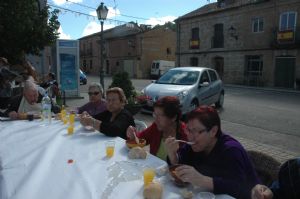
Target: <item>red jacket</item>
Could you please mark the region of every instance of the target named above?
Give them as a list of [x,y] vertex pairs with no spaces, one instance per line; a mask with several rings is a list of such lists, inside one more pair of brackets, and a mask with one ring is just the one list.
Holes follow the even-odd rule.
[[[146,140],[148,146],[149,143],[150,145],[150,152],[152,155],[156,155],[158,151],[161,141],[162,136],[162,132],[158,130],[157,126],[155,122],[153,122],[151,126],[150,126],[146,129],[138,133],[137,136]],[[179,131],[179,137],[175,139],[187,140],[187,136],[184,131],[184,130],[186,127],[185,123],[181,122],[180,124]],[[180,145],[182,144],[181,142]]]

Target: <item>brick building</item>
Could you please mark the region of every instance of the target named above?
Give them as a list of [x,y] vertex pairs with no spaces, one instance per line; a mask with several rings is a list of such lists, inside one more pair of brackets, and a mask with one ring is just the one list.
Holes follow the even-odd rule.
[[239,84],[255,86],[262,86],[279,87],[300,89],[300,22],[299,18],[300,6],[300,0],[218,0],[218,2],[208,4],[181,17],[176,20],[177,28],[177,54],[176,61],[179,66],[189,65],[196,66],[206,66],[214,68],[218,71],[225,83]]
[[[150,74],[150,68],[152,61],[156,59],[167,60],[175,60],[176,36],[176,32],[164,26],[160,26],[152,29],[145,25],[138,26],[136,23],[131,23],[120,26],[104,31],[104,70],[107,75],[112,75],[120,71],[127,71],[131,77],[140,78],[147,78]],[[98,74],[100,67],[100,33],[96,33],[79,39],[80,43],[80,58],[81,68],[86,71],[91,73]]]

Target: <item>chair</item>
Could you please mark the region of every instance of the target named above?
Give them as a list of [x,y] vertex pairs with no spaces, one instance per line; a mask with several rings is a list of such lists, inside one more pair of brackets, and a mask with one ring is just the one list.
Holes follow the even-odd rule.
[[247,150],[250,160],[251,160],[258,175],[263,185],[269,186],[271,185],[273,181],[277,180],[280,167],[281,164],[276,159],[271,156],[259,151],[255,151],[249,150],[248,152]]
[[135,122],[136,130],[139,132],[147,128],[147,127],[146,123],[140,120],[135,119],[134,122]]

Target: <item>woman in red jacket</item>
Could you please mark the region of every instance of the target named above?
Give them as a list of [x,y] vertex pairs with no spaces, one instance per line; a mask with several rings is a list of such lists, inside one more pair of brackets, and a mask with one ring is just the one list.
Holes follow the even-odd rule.
[[[141,132],[137,132],[137,137],[145,139],[147,143],[147,145],[150,144],[150,153],[166,161],[167,154],[164,142],[166,138],[170,137],[174,137],[178,140],[187,140],[187,137],[184,131],[186,127],[184,123],[180,121],[181,113],[180,107],[180,103],[177,97],[167,96],[160,99],[154,103],[154,109],[153,113],[154,121],[151,126]],[[129,126],[127,130],[127,137],[130,139],[134,139],[134,135],[133,132],[136,131],[134,127]]]

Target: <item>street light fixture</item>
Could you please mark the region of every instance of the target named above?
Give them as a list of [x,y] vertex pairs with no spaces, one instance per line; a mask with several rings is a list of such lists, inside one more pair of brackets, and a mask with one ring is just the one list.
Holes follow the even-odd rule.
[[100,83],[104,90],[104,61],[103,57],[104,45],[103,33],[103,29],[104,19],[105,21],[108,13],[108,9],[104,4],[102,1],[101,3],[98,7],[96,11],[97,12],[98,20],[100,21],[101,25],[101,32],[100,49],[101,52],[100,57]]

